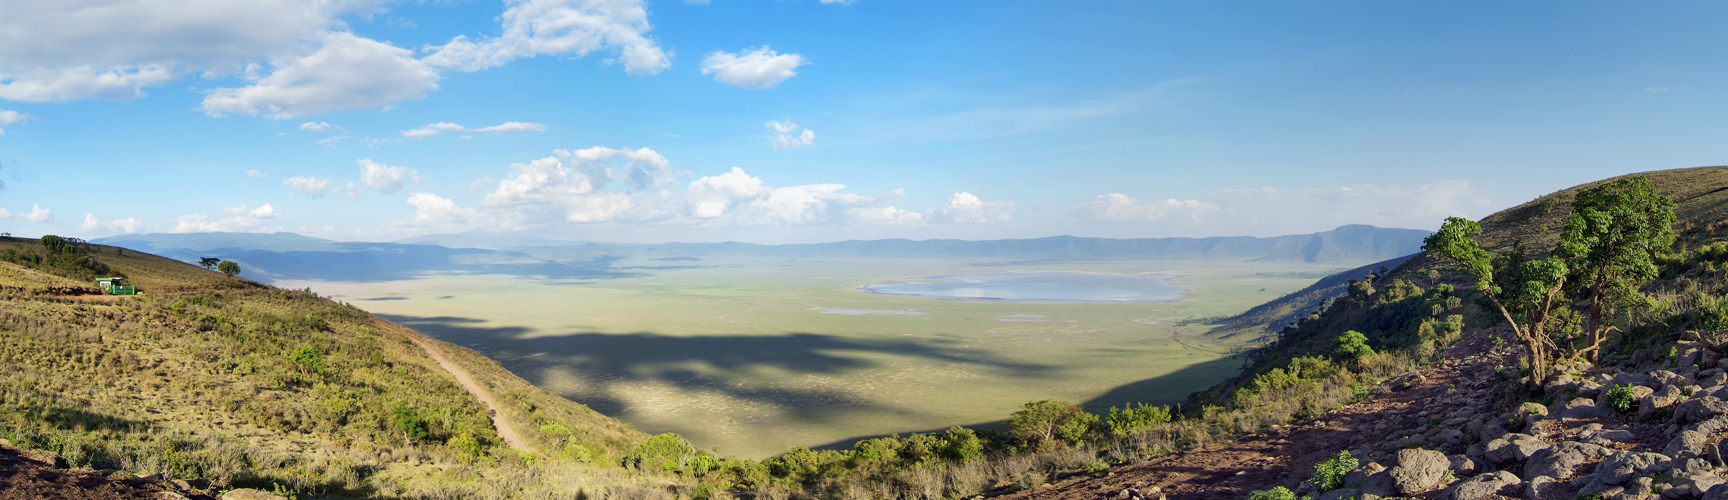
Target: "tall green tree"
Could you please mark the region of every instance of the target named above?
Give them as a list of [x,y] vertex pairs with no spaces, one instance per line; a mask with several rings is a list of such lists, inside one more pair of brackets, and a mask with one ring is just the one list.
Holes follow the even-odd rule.
[[199,263],[200,266],[208,270],[214,270],[216,266],[220,263],[221,259],[213,257],[201,257]]
[[1548,351],[1554,344],[1545,329],[1550,313],[1565,284],[1568,271],[1567,263],[1560,258],[1528,259],[1521,243],[1505,256],[1496,258],[1473,239],[1482,232],[1479,223],[1462,218],[1450,216],[1439,231],[1425,239],[1423,250],[1435,257],[1456,265],[1478,280],[1478,289],[1485,301],[1496,309],[1526,348],[1525,356],[1531,369],[1530,385],[1537,388],[1548,375]]
[[238,275],[241,271],[240,267],[236,262],[224,260],[217,265],[217,270],[230,277]]
[[1647,300],[1637,289],[1659,273],[1653,258],[1672,247],[1675,237],[1673,200],[1657,191],[1644,175],[1611,181],[1580,191],[1573,204],[1573,212],[1568,218],[1557,254],[1570,262],[1573,293],[1577,299],[1589,302],[1584,311],[1590,343],[1578,351],[1577,355],[1589,354],[1592,360],[1596,360],[1609,328],[1604,318],[1607,307],[1628,305]]

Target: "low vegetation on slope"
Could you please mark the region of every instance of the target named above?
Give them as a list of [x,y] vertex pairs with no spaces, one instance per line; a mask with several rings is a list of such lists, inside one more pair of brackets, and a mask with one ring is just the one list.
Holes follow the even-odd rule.
[[[68,465],[209,482],[212,488],[253,487],[314,495],[434,497],[452,495],[506,496],[555,492],[662,491],[671,482],[642,474],[627,475],[617,465],[646,437],[631,427],[534,387],[466,349],[439,343],[502,397],[506,417],[529,429],[534,450],[513,450],[501,444],[484,407],[404,335],[382,329],[368,313],[301,291],[276,289],[145,254],[49,238],[30,240],[0,239],[0,319],[0,437],[16,446],[51,452]],[[135,296],[89,295],[93,276],[123,276],[143,293]]]

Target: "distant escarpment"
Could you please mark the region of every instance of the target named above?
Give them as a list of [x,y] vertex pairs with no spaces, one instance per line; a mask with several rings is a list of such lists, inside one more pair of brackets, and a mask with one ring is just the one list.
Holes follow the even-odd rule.
[[99,239],[98,243],[133,248],[189,262],[214,254],[239,262],[250,274],[268,279],[309,279],[359,281],[403,279],[429,272],[466,272],[521,275],[551,278],[586,279],[627,276],[640,271],[612,265],[625,258],[676,259],[719,257],[798,258],[875,257],[896,258],[982,258],[1018,262],[1085,260],[1201,260],[1214,259],[1346,264],[1357,265],[1414,254],[1429,231],[1349,225],[1325,232],[1264,238],[1242,237],[1116,239],[1064,236],[1030,239],[970,241],[964,240],[859,240],[813,244],[766,245],[734,242],[716,243],[615,244],[540,241],[520,246],[498,245],[511,239],[477,234],[428,236],[401,243],[336,242],[293,234],[214,233],[125,235]]

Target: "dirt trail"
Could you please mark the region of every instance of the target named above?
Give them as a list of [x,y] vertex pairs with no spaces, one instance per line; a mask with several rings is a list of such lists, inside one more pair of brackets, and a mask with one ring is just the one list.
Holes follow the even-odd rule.
[[484,385],[477,382],[467,370],[454,362],[432,343],[427,341],[419,334],[404,327],[375,316],[374,321],[381,327],[401,334],[418,345],[446,371],[456,379],[465,389],[488,407],[488,415],[501,439],[512,448],[523,451],[535,451],[529,443],[518,434],[514,427],[502,413],[503,406]]
[[1486,378],[1503,359],[1481,354],[1489,350],[1487,335],[1478,335],[1451,348],[1446,360],[1421,371],[1424,376],[1409,389],[1384,394],[1335,410],[1302,425],[1285,426],[1132,465],[1117,467],[1106,473],[1072,478],[1004,497],[1008,499],[1048,499],[1069,500],[1131,497],[1126,490],[1132,489],[1154,499],[1164,496],[1169,500],[1242,500],[1252,491],[1279,485],[1293,487],[1312,472],[1313,465],[1344,449],[1371,447],[1388,439],[1389,430],[1416,428],[1439,413],[1467,405],[1488,411],[1489,400],[1468,401],[1454,388],[1479,389],[1492,383]]

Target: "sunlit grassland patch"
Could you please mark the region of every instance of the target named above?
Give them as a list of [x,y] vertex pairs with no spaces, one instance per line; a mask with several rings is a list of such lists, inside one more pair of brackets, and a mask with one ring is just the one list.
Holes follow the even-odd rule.
[[[645,276],[581,281],[542,280],[502,275],[443,275],[374,283],[284,281],[280,287],[308,288],[395,319],[441,339],[474,348],[534,383],[654,432],[673,431],[728,454],[762,458],[796,446],[820,446],[865,437],[998,421],[1027,401],[1054,398],[1083,403],[1095,410],[1132,401],[1171,403],[1236,372],[1242,363],[1227,356],[1233,347],[1197,339],[1205,327],[1186,320],[1232,314],[1301,288],[1339,265],[1203,261],[1117,261],[1014,264],[988,261],[885,259],[807,259],[703,258],[687,268],[648,270]],[[1036,271],[1168,274],[1187,290],[1179,301],[1126,303],[967,301],[869,293],[860,287],[880,281],[946,274]],[[924,314],[828,314],[824,310],[920,312]]]

